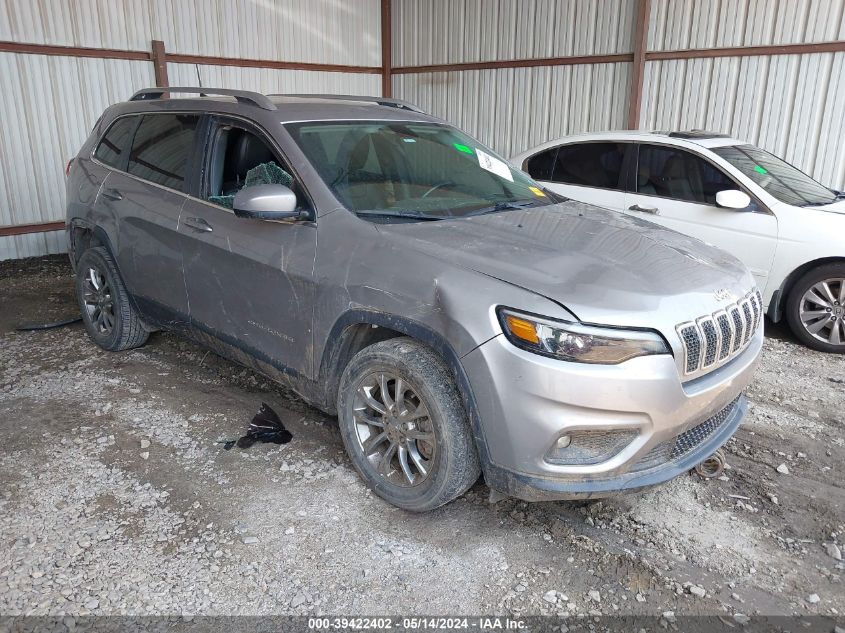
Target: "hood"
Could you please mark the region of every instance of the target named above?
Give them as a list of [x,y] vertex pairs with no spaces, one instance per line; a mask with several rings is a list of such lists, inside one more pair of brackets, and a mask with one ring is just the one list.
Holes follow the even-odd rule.
[[754,286],[752,276],[735,257],[700,241],[649,222],[573,201],[543,207],[515,210],[452,220],[378,225],[378,229],[386,238],[402,242],[396,246],[421,251],[444,263],[460,266],[540,294],[566,308],[583,322],[674,330],[675,324],[710,313],[748,293]]
[[845,199],[842,199],[830,204],[816,207],[812,207],[813,210],[836,213],[841,214],[845,214]]

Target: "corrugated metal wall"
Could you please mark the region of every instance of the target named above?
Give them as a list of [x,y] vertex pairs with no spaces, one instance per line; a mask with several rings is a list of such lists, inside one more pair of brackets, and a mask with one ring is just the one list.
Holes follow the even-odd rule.
[[[163,40],[169,53],[366,66],[381,64],[380,0],[286,0],[282,2],[255,0],[0,0],[0,40],[26,43],[149,51],[153,39]],[[3,122],[0,137],[0,226],[64,220],[64,165],[79,149],[99,115],[109,104],[127,99],[136,89],[156,85],[151,61],[103,60],[0,52],[0,105]],[[198,67],[203,84],[272,92],[314,92],[380,94],[380,75],[210,66]],[[17,258],[65,250],[63,231],[0,238],[0,259]],[[170,63],[167,67],[171,85],[198,85],[196,66]]]
[[653,51],[698,48],[727,47],[806,43],[839,40],[845,38],[845,24],[843,20],[844,0],[652,0],[651,17],[649,22],[648,49]]
[[218,66],[168,63],[168,73],[170,84],[176,86],[198,86],[198,72],[203,86],[224,86],[256,91],[266,94],[277,93],[304,93],[359,94],[379,95],[381,90],[381,76],[374,74],[361,74],[296,70],[280,70],[261,68],[244,68],[228,66]]
[[371,66],[380,65],[380,3],[376,0],[0,0],[0,40],[84,47],[148,50],[152,39],[165,41],[168,52],[212,56]]
[[636,4],[634,0],[393,0],[393,66],[402,66],[579,55],[620,53],[631,52],[631,25]]
[[[415,103],[432,113],[457,124],[507,157],[554,137],[580,132],[624,127],[626,119],[631,66],[628,62],[587,65],[445,72],[393,75],[393,95]],[[630,53],[636,1],[630,0],[393,0],[393,66],[406,66],[566,56]]]
[[[845,53],[662,61],[646,62],[640,127],[650,129],[708,128],[735,134],[782,156],[830,186],[845,189]],[[460,125],[508,157],[550,138],[584,131],[625,128],[629,103],[631,63],[565,67],[403,74],[393,75],[394,95],[419,104],[428,111]],[[635,3],[629,0],[468,0],[393,0],[393,59],[396,66],[631,52]],[[667,50],[819,42],[845,39],[845,0],[652,0],[647,50]]]
[[[125,99],[141,86],[154,85],[153,66],[150,62],[75,58],[22,54],[0,53],[0,110],[2,114],[2,134],[0,138],[0,226],[64,220],[65,196],[64,168],[68,159],[76,154],[99,116],[108,105]],[[63,231],[0,238],[0,259],[32,256],[49,252],[62,252],[65,248]]]
[[630,64],[625,63],[446,72],[394,75],[393,83],[394,96],[405,99],[420,106],[426,111],[456,124],[505,156],[511,156],[527,148],[553,138],[577,132],[621,128],[625,125],[630,79]]

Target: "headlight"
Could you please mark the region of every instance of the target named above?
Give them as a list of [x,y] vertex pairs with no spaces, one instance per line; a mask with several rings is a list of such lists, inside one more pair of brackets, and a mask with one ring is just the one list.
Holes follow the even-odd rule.
[[585,325],[578,323],[550,320],[534,315],[517,312],[506,308],[498,308],[497,313],[504,332],[510,342],[520,348],[546,356],[568,361],[596,364],[617,364],[638,356],[671,353],[664,339],[657,332],[642,330],[621,329]]

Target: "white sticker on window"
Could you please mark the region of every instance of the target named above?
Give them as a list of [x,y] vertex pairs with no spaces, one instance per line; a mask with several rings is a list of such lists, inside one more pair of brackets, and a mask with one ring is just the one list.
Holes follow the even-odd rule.
[[509,167],[506,163],[476,148],[476,151],[480,167],[500,177],[508,180],[512,182],[514,181],[513,176]]

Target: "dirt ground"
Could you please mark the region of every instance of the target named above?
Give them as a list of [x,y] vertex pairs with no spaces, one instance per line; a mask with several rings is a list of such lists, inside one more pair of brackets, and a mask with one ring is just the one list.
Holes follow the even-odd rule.
[[[689,474],[648,492],[589,504],[488,502],[488,489],[480,482],[459,500],[429,514],[413,515],[394,508],[368,493],[344,453],[335,422],[264,378],[170,334],[154,333],[146,346],[126,353],[106,353],[90,343],[80,323],[48,331],[16,332],[21,323],[51,321],[76,314],[70,269],[64,257],[0,262],[0,574],[0,614],[455,614],[664,615],[715,614],[740,623],[743,615],[845,615],[842,552],[845,548],[845,359],[801,348],[783,329],[769,324],[762,363],[750,392],[750,415],[726,448],[730,467],[723,479],[706,481]],[[224,451],[220,441],[240,436],[262,402],[272,405],[294,436],[292,443]]]

